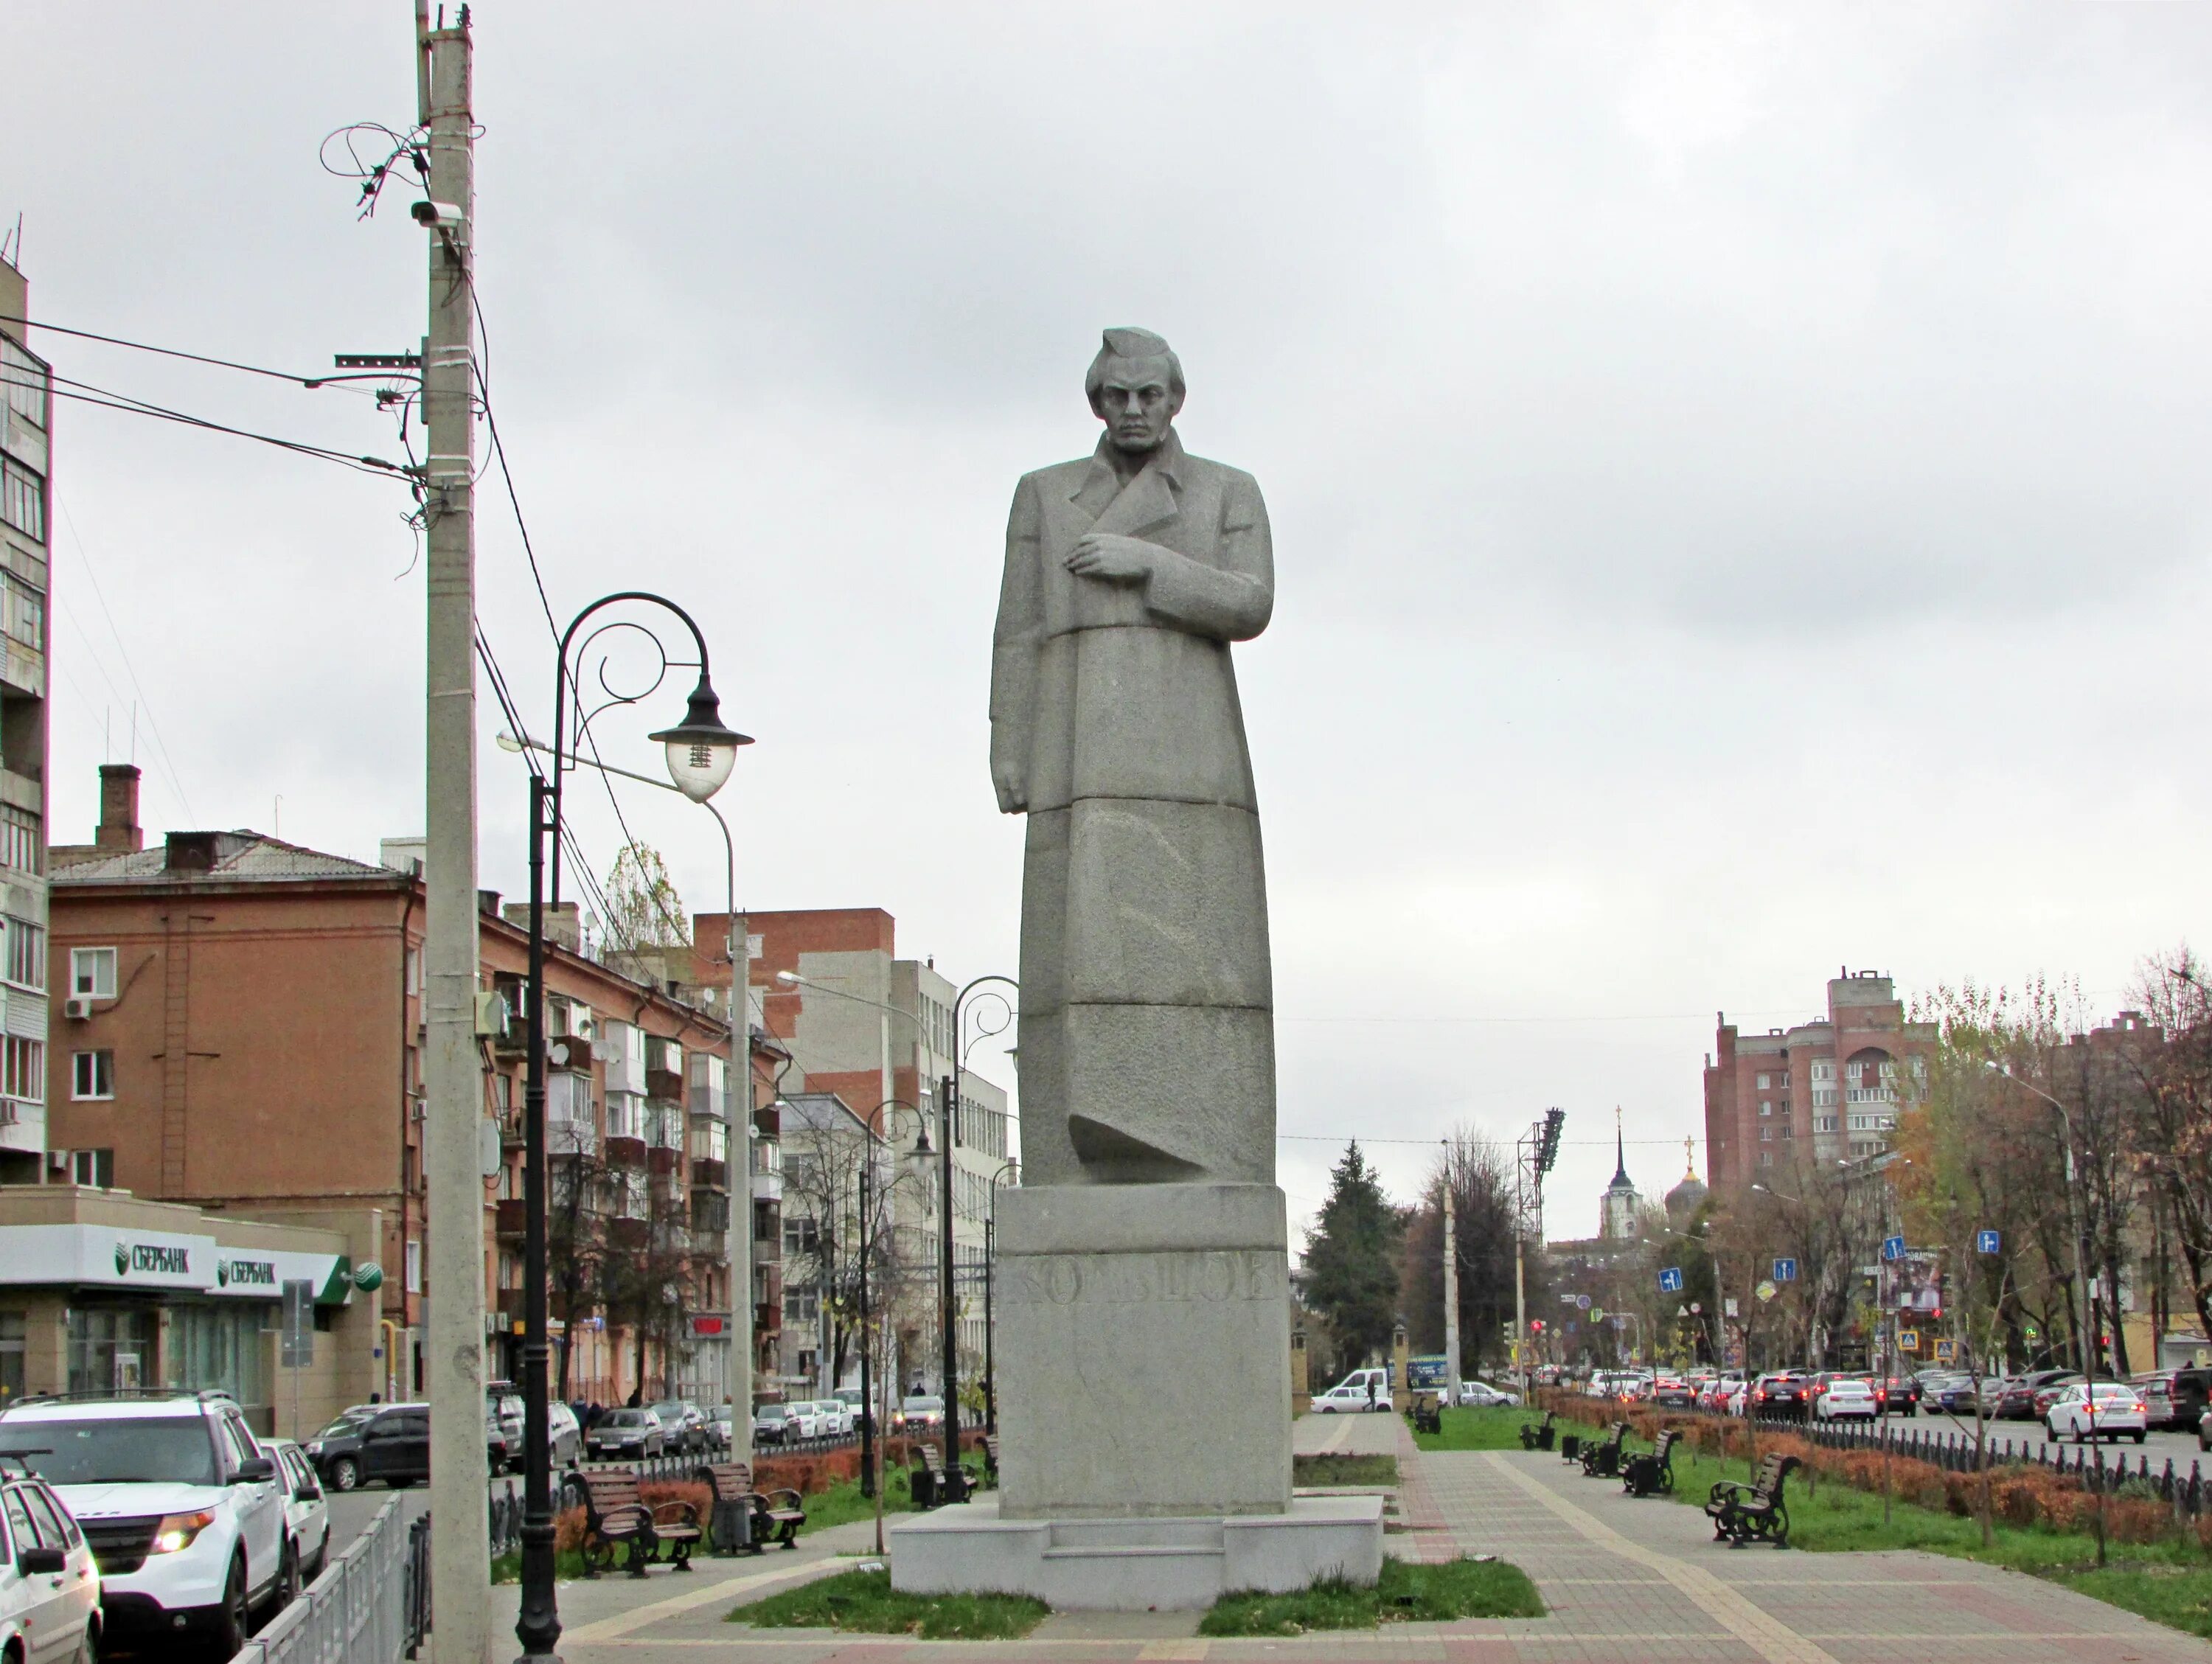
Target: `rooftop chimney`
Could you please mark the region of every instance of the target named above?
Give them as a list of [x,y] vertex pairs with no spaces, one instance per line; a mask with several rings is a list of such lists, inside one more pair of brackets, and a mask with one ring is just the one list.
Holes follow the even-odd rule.
[[100,766],[100,817],[95,836],[95,847],[103,851],[140,851],[143,847],[143,833],[138,820],[138,800],[141,770],[133,764],[107,764]]

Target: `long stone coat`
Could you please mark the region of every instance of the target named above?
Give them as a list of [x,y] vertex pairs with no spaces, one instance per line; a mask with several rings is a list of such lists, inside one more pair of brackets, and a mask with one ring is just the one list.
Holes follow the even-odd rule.
[[[1273,610],[1273,563],[1267,519],[1257,483],[1246,473],[1185,453],[1172,431],[1152,460],[1123,488],[1101,452],[1026,475],[1017,488],[1010,518],[991,694],[993,771],[1009,812],[1028,812],[1020,972],[1020,1061],[1025,1184],[1273,1181],[1275,1108],[1271,975],[1260,823],[1229,643],[1259,635]],[[1159,550],[1148,580],[1121,585],[1069,573],[1064,563],[1079,537],[1094,531],[1139,537]]]

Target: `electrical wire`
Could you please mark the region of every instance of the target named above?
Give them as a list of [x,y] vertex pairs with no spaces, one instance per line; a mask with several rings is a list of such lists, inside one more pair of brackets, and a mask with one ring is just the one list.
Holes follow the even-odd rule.
[[88,388],[88,392],[70,392],[58,386],[51,390],[51,397],[167,421],[205,430],[244,438],[341,465],[377,477],[405,479],[410,477],[405,466],[371,455],[353,456],[335,450],[234,427],[59,377],[52,378],[70,387]]
[[[311,390],[367,377],[347,374],[313,377],[69,327],[14,314],[0,313],[0,320],[41,329],[57,334],[241,372],[294,384]],[[368,390],[341,386],[337,390],[366,394]],[[407,373],[401,371],[381,371],[373,374],[387,376]]]

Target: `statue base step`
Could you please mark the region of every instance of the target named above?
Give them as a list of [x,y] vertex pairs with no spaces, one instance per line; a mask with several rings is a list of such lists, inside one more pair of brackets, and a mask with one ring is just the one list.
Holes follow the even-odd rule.
[[1004,1519],[991,1492],[968,1504],[949,1506],[890,1527],[887,1535],[893,1588],[911,1594],[995,1593],[1031,1594],[1057,1611],[1203,1610],[1230,1591],[1295,1592],[1329,1576],[1370,1586],[1379,1577],[1382,1552],[1382,1499],[1379,1495],[1297,1497],[1280,1515],[1066,1520]]

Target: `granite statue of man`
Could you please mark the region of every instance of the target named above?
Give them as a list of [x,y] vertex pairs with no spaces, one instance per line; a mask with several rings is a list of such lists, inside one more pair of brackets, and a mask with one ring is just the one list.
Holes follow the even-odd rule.
[[1028,815],[1020,965],[1024,1185],[1273,1183],[1275,1114],[1271,972],[1260,824],[1230,644],[1257,636],[1270,619],[1273,580],[1268,519],[1251,476],[1185,452],[1173,424],[1186,396],[1181,365],[1164,339],[1140,329],[1109,329],[1085,380],[1104,432],[1093,455],[1030,472],[1017,486],[1009,525],[991,685],[991,768],[1002,811]]

